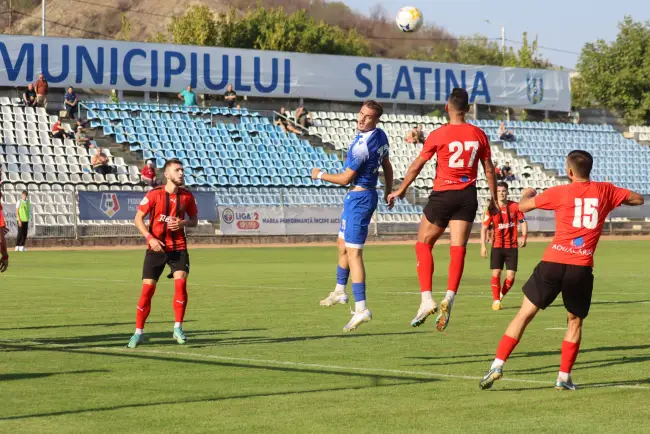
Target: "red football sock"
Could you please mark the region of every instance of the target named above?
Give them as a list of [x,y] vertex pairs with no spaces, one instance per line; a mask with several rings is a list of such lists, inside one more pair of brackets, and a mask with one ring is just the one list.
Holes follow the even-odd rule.
[[174,281],[175,289],[175,293],[173,301],[173,308],[175,312],[175,322],[183,322],[184,317],[187,305],[188,297],[186,286],[186,279],[177,279]]
[[503,287],[501,291],[501,293],[505,296],[513,286],[515,281],[515,279],[514,278],[510,279],[506,278],[506,279],[504,282]]
[[452,291],[457,292],[459,287],[460,282],[464,269],[464,265],[466,250],[466,248],[462,246],[450,246],[450,260],[448,278],[448,284],[447,289]]
[[151,308],[151,300],[155,292],[156,287],[155,285],[143,284],[142,290],[140,298],[138,302],[136,313],[136,328],[143,329],[147,318],[149,315]]
[[494,276],[492,276],[491,285],[493,300],[496,301],[500,300],[500,277]]
[[504,361],[505,362],[513,351],[519,342],[520,341],[509,336],[504,334],[498,346],[496,354],[496,358]]
[[433,245],[417,242],[416,241],[415,247],[417,263],[417,271],[421,292],[432,291],[432,278],[434,270],[434,262],[432,252]]
[[561,357],[560,370],[561,372],[570,373],[573,366],[576,360],[579,350],[579,343],[575,343],[563,340],[561,350]]

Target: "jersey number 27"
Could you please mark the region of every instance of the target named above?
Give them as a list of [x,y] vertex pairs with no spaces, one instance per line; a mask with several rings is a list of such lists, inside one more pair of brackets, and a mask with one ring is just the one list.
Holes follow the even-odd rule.
[[[470,141],[462,143],[458,141],[453,142],[449,143],[449,152],[452,154],[449,160],[449,167],[453,168],[472,167],[474,163],[479,146],[479,141]],[[466,166],[465,164],[465,159],[461,158],[463,151],[471,151],[471,155]]]
[[574,205],[575,203],[575,210],[574,214],[573,227],[579,228],[583,227],[589,229],[595,229],[598,223],[598,198],[587,198],[583,199],[579,198],[575,198]]

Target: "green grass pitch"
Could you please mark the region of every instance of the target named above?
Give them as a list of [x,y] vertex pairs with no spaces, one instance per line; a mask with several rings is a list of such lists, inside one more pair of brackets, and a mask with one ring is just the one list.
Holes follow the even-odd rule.
[[[521,253],[518,279],[501,312],[492,312],[488,261],[480,258],[478,245],[469,245],[464,277],[447,332],[436,332],[432,320],[417,330],[408,326],[419,305],[413,246],[367,246],[365,254],[368,276],[368,302],[375,319],[349,335],[341,331],[349,319],[348,307],[320,308],[318,303],[335,285],[336,247],[304,247],[191,250],[192,272],[189,279],[189,303],[185,326],[189,344],[181,347],[171,340],[173,320],[171,281],[159,283],[146,331],[150,342],[132,351],[124,348],[133,330],[143,251],[63,251],[12,253],[10,270],[0,277],[2,296],[0,323],[0,432],[22,433],[63,432],[87,433],[296,432],[481,432],[649,432],[650,401],[649,266],[650,241],[602,241],[596,256],[594,303],[586,323],[581,352],[572,374],[581,391],[560,392],[553,390],[566,318],[561,299],[535,319],[504,370],[505,377],[489,391],[479,391],[478,382],[492,361],[498,341],[522,300],[521,287],[542,255],[546,243],[532,244]],[[439,300],[447,281],[448,245],[435,248],[434,296]]]

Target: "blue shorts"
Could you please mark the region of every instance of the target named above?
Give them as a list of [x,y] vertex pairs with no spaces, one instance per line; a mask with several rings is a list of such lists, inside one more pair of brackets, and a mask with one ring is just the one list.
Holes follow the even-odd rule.
[[378,195],[375,189],[363,191],[353,191],[346,194],[344,203],[343,212],[341,216],[341,224],[339,233],[339,237],[345,241],[346,247],[353,248],[362,249],[367,238],[369,224],[377,206],[378,200]]

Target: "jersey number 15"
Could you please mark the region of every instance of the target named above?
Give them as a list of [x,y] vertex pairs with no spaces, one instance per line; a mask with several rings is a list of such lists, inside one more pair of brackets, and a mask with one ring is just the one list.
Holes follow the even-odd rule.
[[[474,163],[479,146],[479,141],[470,141],[462,143],[458,141],[453,142],[449,143],[449,152],[452,154],[449,160],[449,167],[453,168],[472,167]],[[463,151],[471,151],[471,155],[466,166],[465,164],[465,159],[461,158]]]
[[579,198],[575,198],[574,205],[575,203],[575,210],[574,214],[573,227],[579,228],[583,227],[589,229],[595,229],[598,223],[598,198],[587,198],[583,199]]

